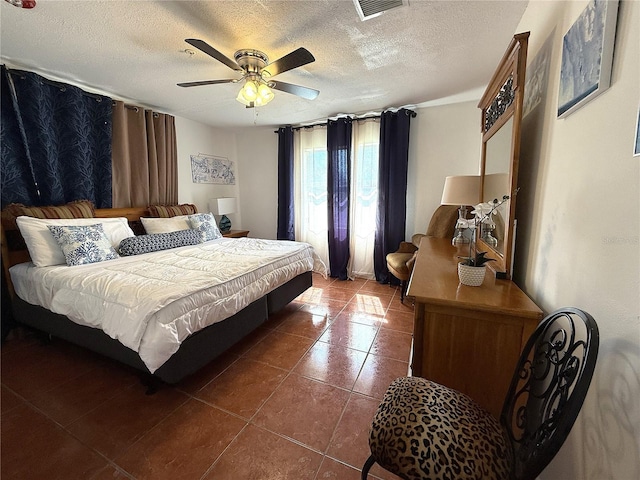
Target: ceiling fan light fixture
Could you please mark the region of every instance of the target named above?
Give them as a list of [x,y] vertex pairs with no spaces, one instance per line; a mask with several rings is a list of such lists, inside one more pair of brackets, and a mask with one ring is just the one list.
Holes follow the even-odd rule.
[[258,87],[258,97],[262,100],[263,104],[267,104],[269,102],[273,99],[275,95],[271,89],[267,84],[263,83]]
[[236,98],[237,101],[243,104],[248,107],[250,107],[253,102],[246,99],[243,94],[243,89],[241,89],[238,94]]
[[236,79],[211,80],[177,83],[181,87],[192,87],[225,83],[236,83],[244,80],[244,84],[237,95],[236,100],[249,108],[268,104],[275,96],[272,89],[278,90],[310,100],[314,100],[318,96],[319,91],[299,85],[270,81],[272,77],[315,61],[313,56],[306,48],[301,47],[270,63],[266,54],[257,50],[249,49],[237,50],[234,55],[235,62],[202,40],[190,38],[184,40],[189,44],[235,71],[241,73],[243,77]]
[[236,99],[239,102],[248,107],[263,106],[270,102],[274,98],[274,94],[267,84],[252,80],[247,80],[244,86],[240,90]]
[[256,82],[252,80],[248,80],[245,84],[242,89],[242,94],[245,99],[249,101],[253,101],[257,98],[258,94],[258,86]]
[[236,99],[238,101],[246,106],[251,106],[255,101],[258,96],[258,86],[256,82],[252,80],[247,80],[243,86],[240,90]]

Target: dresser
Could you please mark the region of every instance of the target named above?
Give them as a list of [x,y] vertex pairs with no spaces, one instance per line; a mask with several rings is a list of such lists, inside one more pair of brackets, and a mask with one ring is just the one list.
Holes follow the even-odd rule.
[[483,285],[472,287],[459,284],[457,273],[458,256],[468,256],[468,247],[453,247],[449,239],[424,237],[421,242],[408,288],[407,295],[415,298],[413,343],[411,367],[413,375],[423,377],[465,393],[498,418],[517,362],[524,345],[542,317],[542,312],[529,297],[510,280],[496,279],[488,269]]

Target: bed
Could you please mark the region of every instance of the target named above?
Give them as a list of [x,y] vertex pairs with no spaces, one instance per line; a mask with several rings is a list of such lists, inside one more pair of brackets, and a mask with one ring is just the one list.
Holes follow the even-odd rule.
[[[266,321],[271,313],[278,311],[311,286],[312,270],[319,264],[311,246],[298,242],[284,242],[245,238],[237,239],[220,238],[201,243],[71,267],[58,265],[35,267],[18,229],[3,218],[2,245],[3,267],[12,297],[12,309],[17,322],[84,347],[126,364],[167,383],[175,383],[207,364]],[[125,218],[134,225],[149,212],[143,208],[125,209],[95,209],[95,219]]]

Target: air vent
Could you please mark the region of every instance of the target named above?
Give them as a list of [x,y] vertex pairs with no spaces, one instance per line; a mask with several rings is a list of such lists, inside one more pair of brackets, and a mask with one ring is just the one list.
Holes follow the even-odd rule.
[[409,0],[353,0],[357,11],[360,17],[363,21],[379,15],[390,9],[403,6]]

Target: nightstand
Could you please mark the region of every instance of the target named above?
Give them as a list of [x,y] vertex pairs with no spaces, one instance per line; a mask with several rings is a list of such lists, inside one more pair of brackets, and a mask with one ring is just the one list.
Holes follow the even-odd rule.
[[226,232],[222,232],[223,237],[230,238],[234,238],[247,237],[250,231],[246,230],[230,230]]

